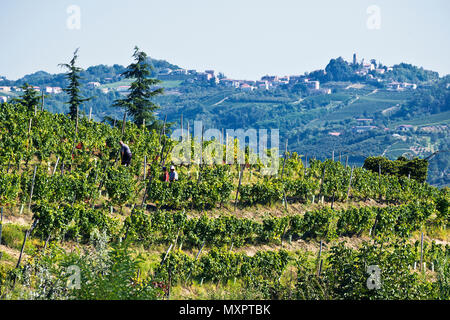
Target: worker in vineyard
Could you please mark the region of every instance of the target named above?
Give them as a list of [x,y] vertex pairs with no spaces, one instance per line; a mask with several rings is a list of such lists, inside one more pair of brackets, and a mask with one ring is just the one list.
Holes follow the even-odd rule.
[[120,152],[121,152],[122,165],[129,166],[131,161],[132,155],[131,151],[128,145],[124,144],[123,141],[119,141],[120,146],[121,144],[121,148]]
[[170,180],[169,174],[167,170],[167,167],[164,166],[163,168],[163,172],[162,181],[165,182],[169,182]]
[[175,167],[172,165],[170,168],[169,180],[170,182],[177,181],[178,179],[178,174],[175,170]]

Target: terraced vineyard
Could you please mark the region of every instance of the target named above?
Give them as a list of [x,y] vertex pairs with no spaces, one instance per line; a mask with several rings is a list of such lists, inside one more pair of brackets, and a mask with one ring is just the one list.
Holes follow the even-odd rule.
[[[170,184],[160,180],[161,167],[174,161],[171,151],[177,143],[163,134],[128,122],[112,127],[82,118],[75,122],[65,116],[42,112],[31,113],[19,105],[3,104],[0,113],[0,203],[2,214],[0,254],[0,296],[4,299],[178,299],[182,298],[269,299],[450,299],[450,277],[448,233],[450,192],[411,179],[376,173],[338,161],[307,159],[295,153],[283,155],[276,175],[262,175],[263,164],[225,164],[191,163],[177,168],[180,180]],[[127,142],[133,152],[131,167],[120,166],[118,140]],[[375,267],[380,271],[375,278],[369,271]],[[202,150],[212,142],[205,140]]]

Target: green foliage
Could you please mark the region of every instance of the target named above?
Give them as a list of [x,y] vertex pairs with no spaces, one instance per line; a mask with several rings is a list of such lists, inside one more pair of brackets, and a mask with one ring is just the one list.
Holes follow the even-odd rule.
[[2,206],[10,204],[14,204],[19,193],[20,189],[20,175],[13,173],[6,174],[0,174],[0,205]]
[[245,185],[241,186],[240,191],[240,203],[245,206],[249,206],[257,204],[269,205],[281,200],[283,196],[282,187],[280,181],[270,180],[262,183],[261,182],[251,185]]
[[[29,299],[40,300],[58,300],[62,299],[77,300],[152,300],[162,298],[164,293],[151,278],[140,278],[138,274],[141,257],[134,257],[131,251],[125,246],[116,246],[108,247],[105,234],[93,233],[91,239],[92,250],[86,249],[81,253],[76,251],[69,253],[65,251],[60,247],[52,243],[45,254],[36,256],[28,262],[19,270],[16,279],[23,289],[16,289],[12,292],[5,293],[7,298],[18,294]],[[80,276],[78,283],[76,275]]]
[[394,80],[394,81],[415,83],[420,82],[424,82],[432,80],[435,80],[439,78],[439,74],[437,72],[426,70],[421,67],[414,66],[410,64],[405,63],[401,63],[393,66],[392,71],[385,74],[385,76],[390,78]]
[[152,222],[147,214],[143,210],[134,208],[132,214],[128,217],[126,219],[124,223],[124,228],[130,240],[143,242],[145,243],[151,241],[152,237]]
[[121,75],[128,79],[135,79],[131,84],[130,91],[126,98],[115,100],[115,106],[125,108],[128,113],[133,117],[134,122],[138,125],[142,125],[144,121],[149,125],[153,125],[153,128],[157,128],[154,113],[159,107],[149,99],[157,95],[162,94],[163,90],[162,88],[152,89],[151,87],[162,82],[156,79],[150,78],[152,67],[148,62],[146,53],[142,51],[136,46],[134,50],[133,58],[134,58],[136,62],[129,65],[126,70]]
[[[163,279],[167,280],[169,276],[169,269],[173,282],[186,281],[189,274],[196,279],[203,279],[207,281],[218,282],[223,282],[237,277],[256,277],[267,280],[275,278],[279,278],[290,260],[288,252],[284,250],[258,252],[251,257],[241,253],[237,253],[222,249],[212,248],[208,253],[204,255],[197,261],[180,251],[171,252],[163,263],[156,269],[156,274]],[[162,262],[166,253],[161,253]]]
[[443,224],[447,224],[447,226],[450,222],[450,204],[449,206],[450,200],[450,193],[448,188],[442,189],[441,196],[437,199],[436,206],[438,219],[442,221]]
[[[411,246],[402,242],[385,244],[383,250],[381,250],[381,244],[365,244],[358,250],[354,250],[347,248],[341,243],[331,248],[328,266],[324,271],[323,282],[333,298],[342,299],[429,299],[435,292],[431,291],[419,278],[417,274],[411,272],[409,268],[414,259],[411,249]],[[370,290],[367,285],[367,280],[370,276],[366,268],[371,265],[377,265],[380,269],[380,289],[376,290]]]
[[350,208],[346,210],[341,211],[339,219],[337,225],[337,230],[338,234],[347,236],[360,235],[364,232],[368,232],[374,224],[377,212],[373,208],[367,207],[358,208]]
[[39,93],[32,86],[27,83],[25,83],[20,87],[23,91],[23,93],[20,98],[16,98],[11,101],[14,103],[18,103],[24,105],[28,113],[29,114],[35,113],[34,112],[38,105],[40,100]]
[[154,178],[149,185],[148,192],[148,200],[154,202],[158,207],[175,209],[184,208],[209,209],[214,208],[216,205],[221,204],[229,199],[233,187],[232,182],[232,178],[229,167],[224,165],[220,165],[202,169],[200,182],[198,179],[187,179],[181,175],[179,180],[169,184]]
[[75,204],[72,206],[67,204],[59,205],[51,203],[41,202],[32,206],[32,210],[34,214],[34,218],[39,220],[34,233],[43,238],[58,238],[66,235],[74,240],[80,237],[84,241],[88,240],[92,232],[97,231],[105,232],[110,235],[116,228],[116,222],[107,215],[107,211],[101,210],[96,210],[80,204]]
[[26,232],[26,226],[24,226],[13,224],[8,223],[8,224],[3,223],[2,226],[1,240],[1,244],[17,250],[20,250],[22,246],[25,232]]
[[329,208],[325,208],[319,210],[310,212],[306,212],[303,218],[303,228],[305,237],[316,237],[325,239],[326,238],[330,240],[335,238],[336,236],[335,224],[337,220],[337,212]]
[[382,174],[394,175],[400,177],[406,177],[410,176],[410,178],[414,179],[420,182],[426,181],[427,177],[428,161],[423,159],[416,158],[412,160],[409,160],[403,157],[393,161],[383,157],[368,157],[364,162],[364,168],[372,171],[378,173],[380,169]]
[[135,193],[135,184],[136,182],[132,173],[128,167],[122,166],[120,167],[111,167],[107,169],[107,175],[104,184],[110,200],[112,204],[122,206],[132,199],[132,198]]
[[70,111],[69,113],[72,120],[75,120],[78,116],[78,108],[82,102],[90,100],[90,98],[83,98],[80,93],[80,85],[81,87],[80,80],[81,78],[80,73],[82,70],[82,68],[76,66],[76,61],[78,57],[77,52],[78,54],[78,49],[76,49],[73,56],[72,60],[67,64],[60,64],[59,66],[66,68],[68,71],[66,77],[69,82],[68,87],[63,89],[69,96],[69,102],[66,103],[70,105]]

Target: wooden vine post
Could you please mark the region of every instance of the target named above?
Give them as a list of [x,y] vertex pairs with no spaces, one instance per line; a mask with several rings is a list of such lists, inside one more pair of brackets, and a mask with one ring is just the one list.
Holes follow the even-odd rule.
[[146,174],[147,162],[147,156],[144,156],[144,168],[143,179],[145,182],[146,178]]
[[423,267],[423,248],[424,238],[424,234],[422,231],[421,236],[421,242],[420,259],[420,263],[419,270],[422,271]]
[[30,192],[28,208],[28,211],[30,211],[32,199],[34,188],[36,173],[37,169],[37,165],[35,165],[34,170],[32,181],[31,189]]
[[44,92],[42,92],[41,105],[41,113],[44,109]]
[[282,169],[281,178],[282,179],[284,174],[285,166],[287,155],[287,150],[288,140],[286,140],[285,147],[284,157],[283,161],[283,165]]
[[[195,263],[198,259],[205,245],[205,242],[207,241],[203,241],[203,243],[198,253],[197,254],[195,259],[194,262]],[[187,284],[187,282],[190,278],[192,273],[192,269],[191,269],[186,279],[185,284]]]
[[17,264],[16,263],[16,267],[17,269],[20,265],[25,247],[26,243],[27,240],[30,235],[39,221],[39,219],[35,219],[30,228],[26,232],[25,230],[24,240],[21,249]]
[[379,177],[378,182],[379,196],[380,202],[382,198],[381,185],[381,165],[379,162],[378,167],[378,172],[379,174],[378,179]]
[[190,141],[190,132],[189,119],[187,122],[187,128],[186,132],[187,130],[186,137],[187,135],[187,140]]
[[181,114],[180,118],[181,134],[181,143],[183,140],[183,114]]
[[29,121],[28,131],[27,146],[26,150],[28,151],[30,142],[31,134],[32,118],[30,118]]
[[349,199],[350,193],[351,185],[353,174],[354,166],[352,166],[351,171],[349,182],[348,188],[347,191],[347,199]]
[[[285,165],[287,157],[288,152],[287,151],[288,141],[286,138],[285,148],[283,164],[281,176],[281,180],[282,180],[284,175]],[[288,209],[287,204],[287,200],[285,188],[283,186],[283,198],[286,211]]]
[[55,173],[57,169],[58,164],[60,159],[60,157],[58,156],[53,170],[52,175],[52,177]]
[[202,172],[203,164],[203,152],[204,134],[204,127],[202,123],[202,128],[201,132],[202,132],[201,138],[200,149],[200,159],[198,173],[198,175],[197,186],[200,181]]
[[2,234],[3,218],[3,212],[4,208],[2,207],[1,206],[0,219],[0,246],[1,244]]
[[320,198],[317,200],[320,201],[323,203],[324,201],[323,189],[323,185],[325,177],[326,168],[324,165],[322,176],[320,183],[320,187],[319,192]]
[[243,166],[241,163],[241,168],[239,172],[239,180],[237,189],[236,194],[234,206],[234,210],[236,210],[238,199],[239,192],[241,184],[243,173],[245,167],[245,163]]
[[321,239],[320,244],[320,246],[318,255],[317,266],[317,274],[319,277],[321,272],[321,268],[322,262],[321,257],[323,246],[323,242]]
[[162,266],[163,266],[173,246],[173,244],[172,242],[166,252],[164,257],[160,264]]

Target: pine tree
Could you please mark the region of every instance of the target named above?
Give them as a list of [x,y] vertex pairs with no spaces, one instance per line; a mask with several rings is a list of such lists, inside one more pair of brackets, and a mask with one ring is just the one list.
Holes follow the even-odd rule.
[[40,98],[36,90],[32,86],[27,83],[25,83],[20,87],[23,91],[23,93],[20,98],[16,98],[12,100],[15,103],[19,103],[26,107],[26,108],[30,113],[34,112],[35,108],[39,103]]
[[59,64],[59,66],[67,69],[68,73],[66,75],[67,80],[68,78],[69,83],[68,87],[63,89],[69,96],[69,102],[66,103],[70,105],[69,114],[72,120],[76,119],[79,107],[82,102],[90,100],[92,98],[83,98],[80,93],[80,82],[81,78],[80,73],[83,69],[75,65],[76,61],[78,57],[77,52],[78,54],[78,47],[74,53],[73,57],[69,64]]
[[153,128],[159,127],[159,122],[153,113],[160,107],[152,102],[150,98],[163,93],[163,88],[152,89],[152,86],[162,83],[159,79],[150,78],[153,68],[148,59],[147,54],[135,46],[133,57],[135,59],[135,63],[130,64],[125,71],[121,75],[128,79],[134,79],[130,86],[130,92],[126,98],[118,99],[114,102],[114,106],[125,108],[126,112],[133,117],[134,122],[138,125],[142,125],[144,122]]

